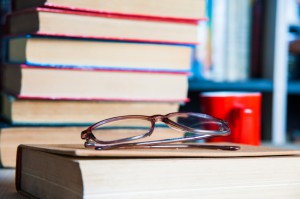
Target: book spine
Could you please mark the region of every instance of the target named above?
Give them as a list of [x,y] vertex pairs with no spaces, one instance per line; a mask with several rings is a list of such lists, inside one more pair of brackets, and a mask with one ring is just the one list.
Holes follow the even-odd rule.
[[264,64],[262,63],[263,59],[263,46],[264,42],[263,35],[264,31],[263,30],[264,22],[265,2],[264,0],[254,0],[253,4],[252,15],[252,27],[251,48],[251,64],[250,69],[251,77],[256,78],[261,78],[262,76],[262,67],[260,67]]
[[[2,64],[4,60],[4,56],[6,53],[6,48],[4,43],[5,43],[3,39],[4,36],[7,32],[6,16],[11,12],[11,0],[1,0],[0,3],[0,64]],[[1,80],[0,83],[0,89],[2,89],[2,82]],[[0,72],[0,78],[2,81],[1,71]]]
[[227,34],[226,30],[227,14],[226,16],[227,8],[227,0],[213,0],[212,13],[212,56],[212,71],[211,80],[216,81],[222,81],[226,80],[226,67],[227,69],[226,60],[227,56],[226,55],[226,38]]
[[21,189],[21,179],[22,163],[22,150],[23,150],[22,146],[18,146],[17,151],[16,167],[15,180],[15,186],[17,191],[20,191]]
[[[251,6],[251,1],[249,0],[242,1],[238,0],[228,0],[228,10],[227,14],[228,18],[227,23],[227,41],[226,45],[227,59],[227,81],[234,81],[245,80],[249,78],[250,54],[250,28],[251,14],[250,10]],[[246,17],[240,17],[244,15]]]

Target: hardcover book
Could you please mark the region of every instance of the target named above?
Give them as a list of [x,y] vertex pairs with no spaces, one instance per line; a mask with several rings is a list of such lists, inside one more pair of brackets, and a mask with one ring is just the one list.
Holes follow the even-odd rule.
[[176,102],[157,102],[149,101],[151,102],[131,101],[106,101],[84,100],[53,100],[31,99],[20,99],[4,93],[0,94],[1,107],[1,116],[11,123],[14,124],[21,124],[25,125],[32,124],[47,125],[51,124],[58,125],[56,124],[83,125],[89,125],[98,121],[108,118],[123,115],[145,115],[166,114],[178,111],[180,103]]
[[90,39],[63,37],[58,37],[27,35],[26,36],[14,37],[9,37],[5,40],[8,48],[6,58],[7,62],[14,63],[36,65],[52,66],[69,67],[69,66],[76,67],[95,68],[110,69],[159,71],[180,72],[186,72],[190,70],[194,46],[192,45],[173,45],[149,43],[122,42]]
[[141,17],[145,17],[158,19],[182,21],[188,22],[192,21],[196,21],[200,19],[206,18],[205,12],[206,4],[206,0],[139,0],[108,0],[110,1],[102,0],[13,0],[13,10],[19,10],[27,8],[37,7],[42,6],[52,8],[79,10],[88,12],[109,13],[109,14],[122,15],[122,16],[127,15]]
[[[34,144],[38,145],[45,144],[75,144],[82,145],[82,140],[79,134],[88,126],[72,125],[30,125],[11,125],[4,123],[0,123],[0,166],[7,168],[12,168],[16,167],[16,159],[17,147],[21,144]],[[165,139],[173,137],[182,137],[184,133],[176,131],[169,128],[157,127],[154,132],[152,136],[145,139],[146,140],[152,140]],[[107,130],[108,131],[104,130],[101,132],[104,139],[111,139],[111,131]],[[131,130],[123,130],[123,135],[129,137],[134,135]]]
[[229,151],[189,148],[182,149],[122,149],[97,151],[92,149],[84,149],[82,145],[45,145],[35,146],[21,145],[18,149],[16,176],[16,187],[19,192],[31,197],[40,198],[46,196],[50,198],[132,198],[197,198],[201,197],[207,198],[297,198],[300,194],[300,152],[290,150],[242,145],[239,151]]
[[116,40],[138,41],[147,42],[178,43],[195,44],[198,42],[197,33],[198,28],[197,23],[187,23],[158,20],[151,20],[147,18],[137,18],[126,16],[118,16],[100,13],[91,13],[74,11],[43,8],[37,8],[18,12],[15,12],[8,17],[8,29],[9,34],[18,34],[37,33],[46,35],[65,36],[92,38]]
[[5,65],[3,68],[3,86],[4,90],[20,98],[51,99],[93,100],[134,101],[180,102],[187,101],[188,82],[186,73],[168,73],[131,71],[111,70],[93,70],[81,68],[68,68],[43,67],[24,65]]

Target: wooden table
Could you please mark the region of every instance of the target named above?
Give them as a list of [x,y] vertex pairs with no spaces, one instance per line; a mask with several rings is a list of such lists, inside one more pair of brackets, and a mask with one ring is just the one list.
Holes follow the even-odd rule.
[[7,199],[25,199],[27,198],[17,193],[14,183],[15,183],[15,169],[2,169],[1,167],[0,172],[0,198]]

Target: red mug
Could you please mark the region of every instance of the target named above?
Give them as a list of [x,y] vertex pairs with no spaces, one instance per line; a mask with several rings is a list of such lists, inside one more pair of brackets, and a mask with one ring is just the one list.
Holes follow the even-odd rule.
[[227,136],[221,137],[217,137],[207,140],[214,142],[230,142],[246,144],[255,145],[260,145],[261,115],[261,94],[256,92],[205,92],[200,94],[200,102],[201,112],[218,118],[227,121],[231,130],[231,134]]

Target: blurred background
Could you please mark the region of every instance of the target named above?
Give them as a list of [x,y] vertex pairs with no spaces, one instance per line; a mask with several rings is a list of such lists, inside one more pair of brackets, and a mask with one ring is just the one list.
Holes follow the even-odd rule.
[[199,102],[198,104],[199,93],[206,91],[253,91],[262,93],[262,141],[270,141],[274,144],[291,143],[299,143],[300,131],[299,114],[300,108],[299,104],[300,100],[300,64],[299,59],[300,47],[299,33],[300,1],[296,0],[278,1],[268,0],[207,0],[207,15],[209,20],[206,22],[201,22],[199,26],[199,40],[201,44],[197,49],[197,54],[193,69],[193,74],[190,78],[189,85],[189,96],[192,102],[181,108],[184,110],[192,110],[199,109]]

